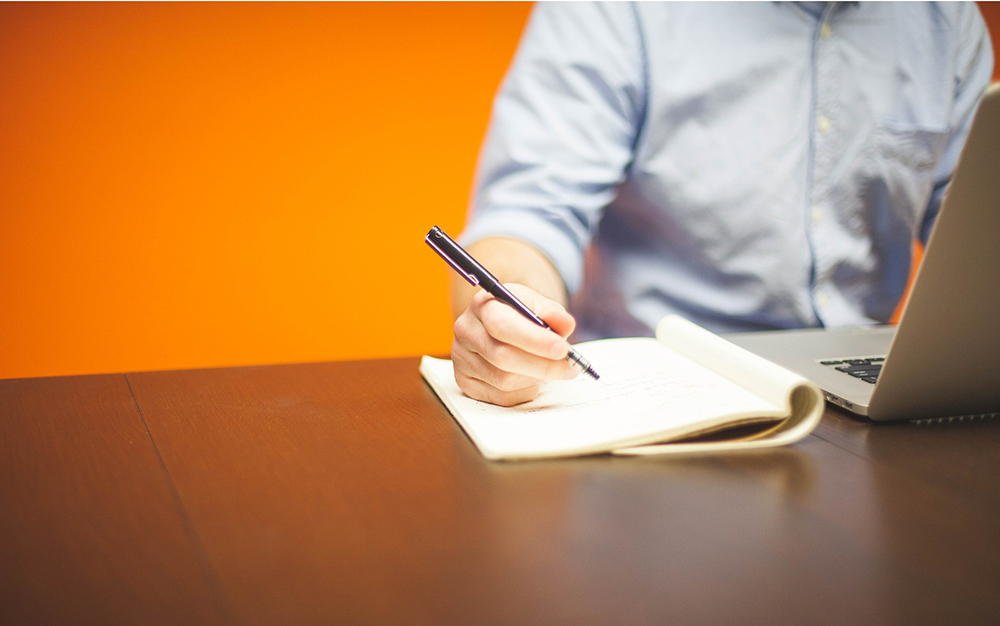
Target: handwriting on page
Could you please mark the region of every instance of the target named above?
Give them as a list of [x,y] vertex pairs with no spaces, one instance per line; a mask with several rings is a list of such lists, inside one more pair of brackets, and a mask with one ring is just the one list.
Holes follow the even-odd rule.
[[774,407],[762,406],[759,398],[737,385],[678,355],[655,340],[637,339],[592,344],[588,346],[588,357],[592,362],[601,364],[602,378],[596,381],[579,377],[573,381],[546,383],[537,399],[513,409],[520,413],[579,411],[584,408],[605,412],[610,408],[624,419],[641,419],[652,411],[660,415],[673,410],[684,411],[697,407],[698,412],[729,412],[753,406],[765,409]]
[[550,381],[542,384],[539,396],[532,401],[509,409],[470,399],[457,388],[450,361],[437,362],[436,385],[445,388],[445,398],[454,405],[452,412],[482,448],[495,458],[542,456],[603,451],[617,447],[667,440],[735,419],[780,418],[783,410],[728,379],[683,356],[654,339],[634,338],[585,343],[585,355],[603,374],[598,382],[581,376],[571,381]]

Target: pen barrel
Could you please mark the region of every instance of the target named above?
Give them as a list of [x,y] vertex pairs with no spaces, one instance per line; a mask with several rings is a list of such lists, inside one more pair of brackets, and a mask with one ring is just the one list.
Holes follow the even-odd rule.
[[[492,295],[498,300],[511,307],[528,320],[541,327],[552,330],[552,328],[533,311],[516,298],[503,284],[438,227],[434,226],[425,237],[425,242],[441,256],[449,265],[472,285],[477,285]],[[600,377],[586,359],[570,346],[567,359],[582,369],[584,373],[596,380]]]
[[571,345],[570,347],[566,359],[579,367],[583,373],[595,380],[600,378],[587,359],[586,359],[577,351]]

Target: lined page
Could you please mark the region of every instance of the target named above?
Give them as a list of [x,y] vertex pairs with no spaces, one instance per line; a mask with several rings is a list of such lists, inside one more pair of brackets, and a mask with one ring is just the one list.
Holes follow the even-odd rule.
[[732,419],[779,418],[783,416],[783,407],[767,401],[649,337],[588,342],[577,347],[602,375],[598,382],[583,376],[571,381],[550,381],[543,384],[539,395],[534,401],[513,407],[504,408],[473,400],[462,393],[455,382],[451,361],[423,357],[421,371],[484,455],[489,458],[523,458],[580,454],[672,439],[720,425]]

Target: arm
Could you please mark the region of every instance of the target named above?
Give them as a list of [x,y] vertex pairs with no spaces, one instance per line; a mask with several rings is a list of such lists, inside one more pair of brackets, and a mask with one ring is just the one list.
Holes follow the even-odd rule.
[[976,5],[967,5],[955,29],[958,48],[954,101],[950,123],[950,130],[944,151],[935,171],[934,187],[929,204],[925,211],[919,237],[922,243],[926,245],[970,128],[979,100],[990,82],[994,63],[991,44],[985,24]]
[[528,401],[537,395],[539,381],[573,377],[577,373],[564,359],[568,347],[565,340],[576,324],[563,307],[582,281],[584,251],[606,205],[610,203],[630,163],[644,113],[645,83],[639,31],[634,8],[623,4],[543,3],[537,5],[511,68],[494,105],[490,132],[481,153],[472,218],[460,240],[473,255],[564,338],[537,327],[480,290],[453,282],[453,311],[456,317],[453,356],[457,384],[472,398],[505,405]]
[[[514,283],[526,286],[563,307],[567,305],[566,289],[561,277],[550,261],[537,249],[517,239],[493,237],[478,241],[468,246],[468,251],[504,283]],[[451,291],[453,316],[457,319],[466,308],[475,294],[482,291],[452,274]]]

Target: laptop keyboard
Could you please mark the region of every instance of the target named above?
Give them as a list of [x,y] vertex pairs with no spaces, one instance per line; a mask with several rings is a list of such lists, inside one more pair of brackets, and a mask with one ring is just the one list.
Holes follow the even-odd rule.
[[849,358],[849,359],[826,360],[820,361],[821,364],[832,367],[839,371],[871,384],[875,384],[882,367],[885,357],[881,356],[879,357]]

